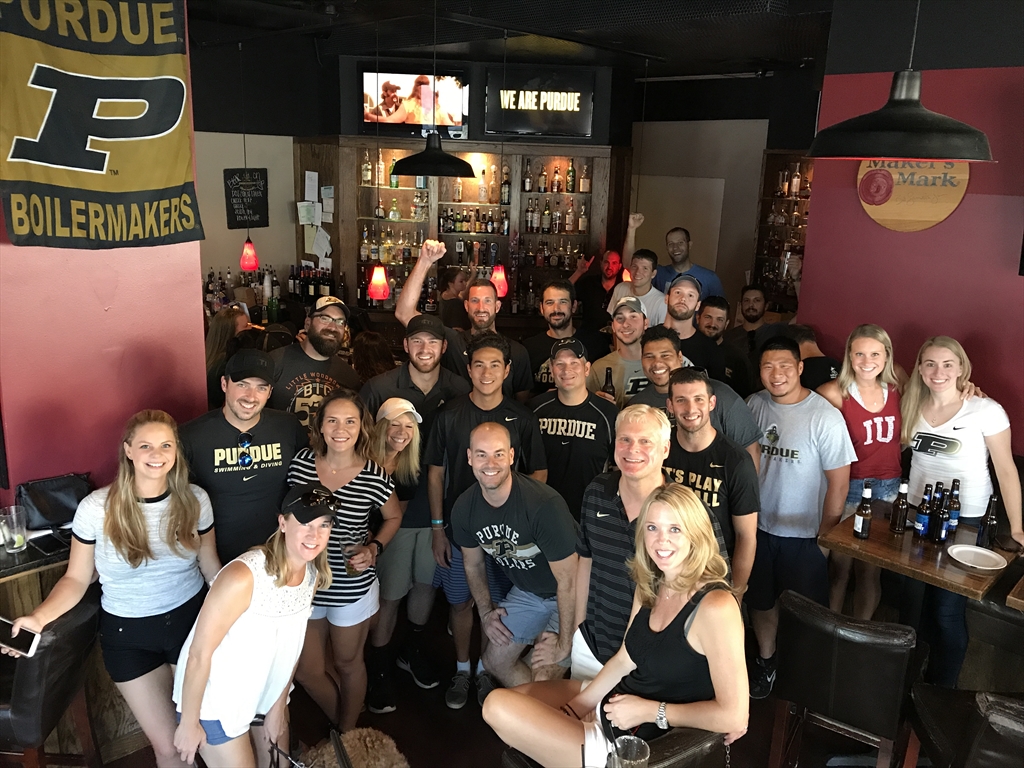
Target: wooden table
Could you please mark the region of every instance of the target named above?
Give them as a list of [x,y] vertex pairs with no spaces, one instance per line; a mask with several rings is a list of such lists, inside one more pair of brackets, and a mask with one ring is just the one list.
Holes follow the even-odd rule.
[[[887,515],[890,503],[876,501],[873,505],[873,517],[869,539],[856,539],[853,529],[854,516],[847,518],[818,540],[821,546],[880,567],[976,600],[982,599],[1003,573],[1003,569],[995,571],[981,571],[963,567],[947,554],[946,549],[950,543],[975,544],[977,531],[974,526],[962,523],[958,527],[955,540],[942,545],[915,538],[912,527],[913,511],[909,517],[911,524],[903,535],[890,533]],[[995,551],[1011,562],[1015,554],[996,548]],[[1013,594],[1024,592],[1024,587],[1019,584]]]
[[1018,610],[1024,611],[1024,576],[1020,580],[1007,596],[1006,603],[1007,606]]

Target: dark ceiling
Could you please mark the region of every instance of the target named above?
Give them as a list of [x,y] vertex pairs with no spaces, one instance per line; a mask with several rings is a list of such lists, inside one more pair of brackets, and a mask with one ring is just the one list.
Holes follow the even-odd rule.
[[[617,66],[631,69],[638,76],[662,77],[721,74],[791,69],[822,62],[827,44],[833,0],[438,0],[436,22],[437,57],[442,60],[501,61],[506,52],[504,37],[506,30],[508,62]],[[190,39],[193,46],[210,47],[233,44],[241,40],[286,35],[306,35],[316,40],[318,55],[374,56],[378,39],[382,58],[422,58],[432,54],[435,30],[434,3],[429,0],[188,0]]]

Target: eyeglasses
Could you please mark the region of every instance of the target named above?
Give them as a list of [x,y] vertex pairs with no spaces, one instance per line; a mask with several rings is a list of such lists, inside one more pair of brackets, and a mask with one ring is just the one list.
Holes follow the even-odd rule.
[[347,325],[347,320],[343,317],[336,318],[325,314],[313,315],[313,319],[320,321],[323,324],[333,324],[339,327],[343,327]]
[[287,510],[300,503],[304,506],[309,507],[315,507],[322,506],[326,507],[333,513],[337,513],[337,499],[333,494],[327,493],[320,489],[315,488],[295,499],[283,509]]
[[238,463],[240,467],[247,468],[252,465],[254,461],[248,450],[252,446],[253,440],[252,434],[248,432],[243,432],[238,435],[237,441],[238,453]]

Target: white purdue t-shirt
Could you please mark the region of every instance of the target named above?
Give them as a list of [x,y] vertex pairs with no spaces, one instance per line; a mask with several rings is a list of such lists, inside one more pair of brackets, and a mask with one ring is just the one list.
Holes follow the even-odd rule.
[[925,485],[940,481],[948,489],[953,479],[960,479],[961,518],[975,518],[984,515],[993,487],[988,468],[989,452],[984,439],[1009,429],[1011,424],[1005,411],[995,400],[974,397],[964,401],[956,415],[938,427],[933,427],[921,416],[915,426],[910,446],[913,452],[909,483],[909,499],[914,505],[920,502]]

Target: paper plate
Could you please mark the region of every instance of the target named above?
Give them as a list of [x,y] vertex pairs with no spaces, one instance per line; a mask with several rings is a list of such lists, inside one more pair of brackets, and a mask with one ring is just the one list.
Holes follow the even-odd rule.
[[993,551],[972,545],[952,545],[947,550],[948,555],[961,564],[977,569],[990,571],[1005,568],[1007,564],[1006,560],[999,554]]

